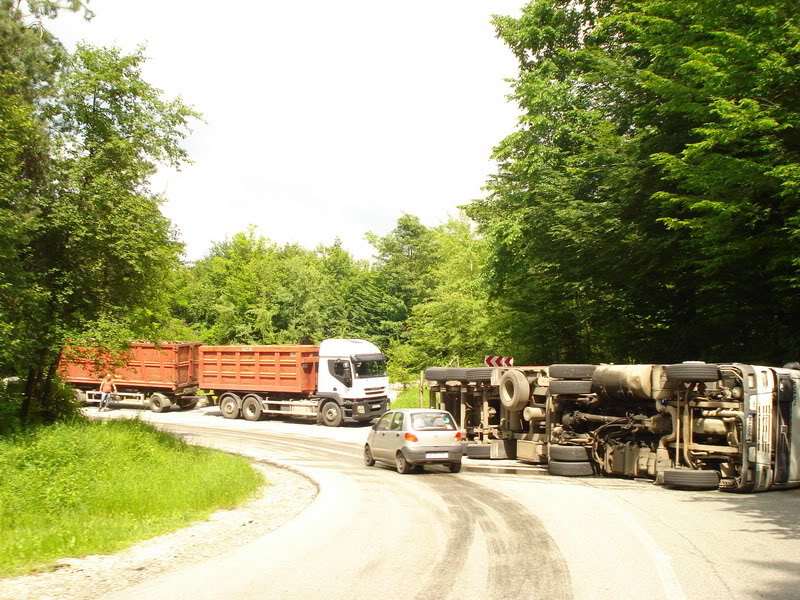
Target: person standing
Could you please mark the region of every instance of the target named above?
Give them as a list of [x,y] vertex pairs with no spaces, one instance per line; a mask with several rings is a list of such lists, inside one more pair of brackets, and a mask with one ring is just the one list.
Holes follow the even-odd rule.
[[109,372],[100,383],[100,388],[101,396],[99,410],[104,408],[108,409],[110,400],[112,395],[117,393],[116,385],[111,374]]

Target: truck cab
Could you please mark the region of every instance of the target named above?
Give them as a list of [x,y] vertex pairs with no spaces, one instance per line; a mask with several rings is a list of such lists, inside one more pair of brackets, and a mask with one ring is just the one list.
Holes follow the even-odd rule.
[[320,398],[320,419],[323,424],[335,426],[347,417],[360,421],[370,421],[384,412],[388,403],[388,378],[386,372],[386,356],[373,344],[367,341],[358,339],[328,339],[320,343],[318,373],[318,384],[316,396]]

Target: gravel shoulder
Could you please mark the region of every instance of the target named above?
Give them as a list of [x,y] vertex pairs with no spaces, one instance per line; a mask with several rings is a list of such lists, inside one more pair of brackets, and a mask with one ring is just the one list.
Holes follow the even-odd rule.
[[287,467],[262,461],[254,461],[254,467],[260,470],[271,484],[263,487],[255,499],[234,509],[217,511],[207,520],[168,534],[144,541],[113,555],[93,555],[80,558],[63,559],[55,563],[50,571],[0,580],[0,600],[93,600],[107,593],[131,586],[171,569],[222,554],[249,542],[280,527],[310,505],[319,491],[316,483],[306,476]]

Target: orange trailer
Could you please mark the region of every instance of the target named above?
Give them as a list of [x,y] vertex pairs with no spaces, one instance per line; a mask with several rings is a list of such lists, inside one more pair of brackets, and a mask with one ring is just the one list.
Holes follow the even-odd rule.
[[[112,361],[110,356],[99,354],[93,348],[74,348],[78,358],[62,358],[59,367],[59,374],[64,381],[72,384],[76,389],[76,397],[82,401],[99,399],[99,381],[108,371],[114,375],[114,381],[119,391],[118,398],[122,400],[136,400],[149,403],[151,410],[159,412],[174,404],[183,409],[193,408],[197,405],[198,371],[199,365],[198,358],[199,342],[162,343],[161,344],[133,343],[122,361]],[[113,366],[113,362],[123,362],[122,366]]]

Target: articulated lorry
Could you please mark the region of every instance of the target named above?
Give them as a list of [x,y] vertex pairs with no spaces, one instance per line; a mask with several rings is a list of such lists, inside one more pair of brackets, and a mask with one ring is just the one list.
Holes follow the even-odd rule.
[[[386,357],[371,342],[355,339],[328,339],[317,345],[208,346],[197,343],[132,344],[120,367],[106,367],[114,376],[119,400],[147,403],[152,411],[160,412],[175,405],[183,409],[194,408],[200,398],[205,397],[218,404],[223,416],[231,419],[241,417],[253,421],[276,416],[308,417],[331,427],[340,426],[347,419],[369,421],[383,413],[388,405],[388,379],[386,375]],[[106,371],[98,371],[98,364],[108,364],[108,360],[98,359],[96,350],[83,348],[62,357],[59,369],[61,378],[74,386],[78,400],[99,400],[98,381]]]
[[654,479],[656,483],[678,488],[751,492],[800,486],[800,364],[793,363],[781,368],[732,363],[718,364],[687,362],[678,364],[606,365],[555,364],[545,367],[455,369],[434,367],[426,370],[431,406],[446,409],[457,418],[463,434],[471,442],[466,455],[478,458],[515,458],[521,462],[545,464],[551,474],[566,476],[602,474]]

